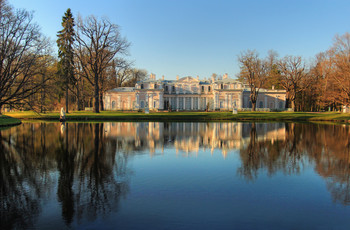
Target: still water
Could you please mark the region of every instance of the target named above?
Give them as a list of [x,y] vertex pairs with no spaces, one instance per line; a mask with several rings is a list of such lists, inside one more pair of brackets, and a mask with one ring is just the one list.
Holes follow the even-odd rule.
[[281,123],[170,123],[144,122],[116,122],[112,123],[70,123],[63,125],[59,123],[27,123],[0,132],[0,204],[1,212],[0,229],[175,229],[350,229],[350,126],[332,125]]

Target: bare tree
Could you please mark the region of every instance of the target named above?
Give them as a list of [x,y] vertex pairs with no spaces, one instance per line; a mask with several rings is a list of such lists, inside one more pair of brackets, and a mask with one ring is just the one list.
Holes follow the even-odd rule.
[[340,36],[337,35],[334,40],[335,40],[333,46],[328,50],[329,58],[329,67],[327,68],[331,68],[334,70],[331,77],[336,83],[339,87],[339,98],[341,103],[348,105],[350,104],[350,33],[345,33],[344,35]]
[[103,75],[104,71],[110,66],[112,60],[117,56],[122,54],[126,54],[129,44],[126,39],[121,37],[118,26],[112,23],[107,19],[100,19],[100,20],[93,16],[89,16],[84,21],[80,16],[77,25],[76,42],[76,53],[85,77],[94,87],[94,107],[93,111],[97,113],[100,111],[99,106],[99,100],[100,90],[99,85],[100,79]]
[[278,65],[280,73],[280,83],[282,87],[286,90],[286,107],[290,104],[292,109],[295,110],[297,94],[303,90],[309,85],[310,81],[307,81],[306,76],[307,78],[307,72],[305,63],[300,56],[286,56],[279,61]]
[[131,87],[135,86],[135,84],[139,81],[144,80],[146,79],[148,74],[146,70],[142,69],[133,68],[128,71],[129,72],[129,76],[125,82],[124,82],[122,86],[127,86]]
[[131,72],[131,65],[133,64],[123,59],[118,59],[116,60],[115,61],[115,65],[114,67],[116,71],[116,87],[121,87],[125,81],[126,81],[129,79]]
[[2,106],[5,105],[15,106],[25,103],[25,99],[37,92],[45,81],[35,78],[39,70],[37,67],[42,64],[43,58],[50,52],[49,48],[49,43],[41,34],[38,25],[32,22],[33,15],[24,10],[15,10],[8,4],[6,0],[0,0],[0,112]]
[[256,51],[247,50],[239,55],[238,59],[240,66],[240,74],[239,78],[248,84],[250,88],[250,98],[252,105],[252,110],[255,111],[256,109],[256,103],[258,96],[260,88],[262,88],[267,79],[267,66],[266,61],[259,58]]
[[279,82],[280,79],[279,74],[278,66],[277,64],[279,60],[279,56],[277,52],[273,50],[269,50],[266,59],[267,69],[268,67],[267,74],[267,79],[264,85],[264,88],[270,88],[273,86],[276,88],[281,88]]

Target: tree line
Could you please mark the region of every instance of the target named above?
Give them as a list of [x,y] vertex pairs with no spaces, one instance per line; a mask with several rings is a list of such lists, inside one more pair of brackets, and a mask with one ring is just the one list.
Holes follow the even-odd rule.
[[327,50],[316,55],[313,61],[308,63],[300,56],[287,55],[281,59],[276,51],[270,50],[265,58],[260,58],[256,50],[248,50],[243,52],[238,56],[238,60],[240,67],[239,79],[248,85],[251,90],[250,99],[252,103],[252,110],[255,110],[260,88],[271,88],[272,86],[276,89],[282,89],[286,90],[286,108],[291,108],[295,111],[331,111],[340,110],[343,105],[349,106],[350,98],[350,34],[346,33],[342,36],[335,36],[333,45]]
[[[134,86],[136,82],[146,78],[147,74],[146,70],[134,68],[132,63],[126,59],[130,43],[121,35],[119,26],[104,18],[99,18],[92,15],[84,18],[79,16],[75,20],[70,9],[65,12],[62,18],[62,28],[57,34],[58,55],[53,54],[53,44],[42,34],[38,25],[33,22],[33,14],[23,9],[15,9],[5,0],[0,0],[0,112],[2,107],[13,108],[25,110],[35,110],[41,112],[57,110],[64,105],[68,113],[70,109],[79,110],[91,107],[95,113],[103,110],[103,94],[110,89],[123,86]],[[335,36],[333,45],[327,50],[316,55],[313,61],[308,63],[300,56],[294,56],[290,55],[280,58],[277,52],[272,50],[262,59],[255,50],[244,50],[238,57],[240,72],[237,77],[251,88],[250,99],[252,103],[252,110],[255,110],[260,88],[286,89],[286,108],[291,108],[295,111],[318,111],[339,110],[344,105],[349,105],[350,95],[350,33]]]
[[38,25],[33,20],[33,14],[23,9],[15,9],[5,0],[0,0],[0,112],[2,107],[13,108],[25,110],[33,110],[41,112],[56,110],[63,106],[68,113],[70,109],[81,110],[87,107],[93,107],[94,113],[104,109],[102,101],[104,92],[110,89],[123,86],[134,86],[134,83],[147,77],[147,71],[133,67],[133,63],[126,58],[130,44],[121,34],[119,26],[104,18],[98,18],[92,15],[85,18],[78,16],[76,21],[69,8],[62,18],[62,28],[57,34],[58,55],[53,54],[53,44],[41,32]]

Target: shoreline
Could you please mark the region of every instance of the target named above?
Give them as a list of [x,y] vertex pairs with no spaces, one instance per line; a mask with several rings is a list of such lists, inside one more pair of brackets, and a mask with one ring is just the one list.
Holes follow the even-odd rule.
[[[134,112],[118,112],[106,111],[96,114],[84,111],[80,111],[78,112],[72,112],[66,115],[66,121],[68,122],[111,121],[131,121],[178,122],[180,121],[185,122],[190,122],[231,121],[240,121],[244,122],[249,121],[255,121],[259,122],[263,121],[282,122],[322,122],[324,121],[345,124],[350,123],[350,113],[328,112],[322,112],[318,113],[308,112],[240,112],[237,114],[233,114],[230,112],[156,112],[147,114]],[[10,112],[0,116],[0,119],[7,117],[6,119],[12,118],[14,120],[7,120],[6,126],[19,125],[22,119],[24,121],[59,121],[59,112],[53,112],[42,114],[31,112]],[[0,127],[5,127],[2,121],[0,121]]]
[[1,114],[3,115],[0,115],[0,128],[4,128],[9,127],[20,125],[22,122],[21,120],[10,116],[5,115]]

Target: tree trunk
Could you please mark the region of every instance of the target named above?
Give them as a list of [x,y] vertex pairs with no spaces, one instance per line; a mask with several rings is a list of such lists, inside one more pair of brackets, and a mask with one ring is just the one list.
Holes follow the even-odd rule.
[[252,102],[252,111],[256,111],[256,102]]
[[66,113],[69,113],[68,106],[68,82],[66,85]]
[[100,102],[99,100],[100,106],[100,111],[104,111],[103,98],[103,94],[101,91],[99,98]]
[[80,98],[80,94],[79,85],[77,85],[77,96],[76,94],[77,102],[77,111],[81,111],[81,106],[80,103],[81,105]]
[[85,82],[83,78],[82,81],[82,90],[81,88],[82,92],[82,110],[86,109],[85,108],[85,95],[84,84],[85,86],[84,82]]
[[291,100],[291,107],[294,112],[295,110],[295,99],[293,100]]
[[80,105],[81,101],[80,103],[80,98],[77,94],[77,111],[81,111],[81,107]]
[[94,106],[93,111],[94,113],[98,113],[100,112],[99,109],[99,88],[98,75],[99,74],[95,73],[94,82],[95,86],[94,84]]
[[256,102],[258,97],[258,93],[255,88],[251,88],[250,100],[252,105],[252,111],[256,111]]
[[252,103],[252,111],[256,111],[256,101],[255,101],[253,102]]
[[44,108],[45,96],[45,84],[44,73],[42,76],[42,80],[41,95],[41,100],[40,107],[40,111],[42,114],[44,109],[43,106]]

